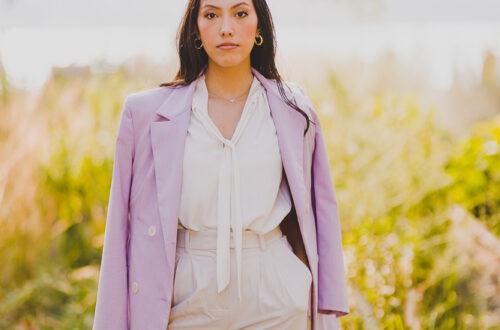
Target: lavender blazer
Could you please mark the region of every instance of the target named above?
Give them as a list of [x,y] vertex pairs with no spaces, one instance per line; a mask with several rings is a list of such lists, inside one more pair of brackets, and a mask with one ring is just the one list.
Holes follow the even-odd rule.
[[[168,321],[173,287],[178,216],[180,201],[183,154],[195,82],[188,85],[174,88],[158,87],[133,93],[127,96],[124,102],[116,143],[114,162],[93,326],[94,330],[124,329],[141,330],[166,330]],[[279,147],[285,174],[292,197],[297,222],[313,279],[312,306],[312,329],[338,329],[339,321],[334,314],[318,313],[318,309],[337,311],[345,315],[350,313],[347,296],[347,292],[338,209],[325,146],[318,117],[310,101],[301,88],[293,83],[285,83],[292,88],[290,95],[317,125],[310,125],[307,135],[302,135],[306,124],[305,117],[282,101],[275,80],[266,78],[252,66],[252,71],[265,88],[277,134]]]

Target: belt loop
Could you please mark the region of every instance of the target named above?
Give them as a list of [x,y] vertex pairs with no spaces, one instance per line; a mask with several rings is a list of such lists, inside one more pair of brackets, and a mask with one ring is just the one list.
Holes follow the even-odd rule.
[[190,230],[186,229],[185,230],[185,238],[184,242],[186,251],[189,251],[190,245]]
[[263,234],[258,234],[260,242],[260,246],[262,250],[265,250],[266,249],[266,245],[265,238]]

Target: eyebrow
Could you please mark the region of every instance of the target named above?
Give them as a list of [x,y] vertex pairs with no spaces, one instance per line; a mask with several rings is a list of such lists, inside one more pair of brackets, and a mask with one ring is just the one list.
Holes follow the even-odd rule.
[[[241,5],[245,5],[250,7],[250,5],[248,3],[244,2],[240,2],[231,7],[232,8],[233,8],[237,7]],[[219,9],[221,8],[211,4],[207,4],[203,6],[202,9],[208,7]]]

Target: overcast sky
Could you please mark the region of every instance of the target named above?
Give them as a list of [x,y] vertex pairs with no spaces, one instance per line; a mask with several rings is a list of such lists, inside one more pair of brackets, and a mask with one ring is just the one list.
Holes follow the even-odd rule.
[[[469,81],[473,83],[479,80],[484,56],[488,50],[500,58],[500,0],[422,0],[418,1],[400,0],[268,0],[275,24],[278,41],[278,59],[288,60],[293,55],[308,58],[319,55],[328,56],[332,61],[356,58],[365,61],[374,61],[388,51],[393,52],[399,60],[412,65],[418,65],[428,72],[434,85],[439,88],[449,88],[456,71],[467,72]],[[140,55],[160,63],[175,56],[175,35],[188,0],[0,0],[0,58],[12,83],[21,86],[37,88],[43,84],[53,66],[84,65],[96,59],[104,59],[117,66],[132,56]]]
[[[357,22],[398,21],[411,21],[416,22],[453,20],[500,21],[500,0],[342,0],[267,0],[276,24],[341,24]],[[137,26],[177,26],[187,0],[63,0],[0,0],[0,27],[25,26],[83,25],[102,26]]]

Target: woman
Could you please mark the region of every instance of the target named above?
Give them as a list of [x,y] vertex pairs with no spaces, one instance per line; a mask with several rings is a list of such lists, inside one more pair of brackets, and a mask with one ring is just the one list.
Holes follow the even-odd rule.
[[319,119],[310,101],[298,85],[289,82],[284,89],[275,65],[275,43],[272,19],[265,0],[190,0],[179,34],[180,68],[175,81],[129,95],[125,100],[117,139],[95,314],[94,329],[305,329],[336,329],[339,324],[337,317],[349,314],[338,210]]

